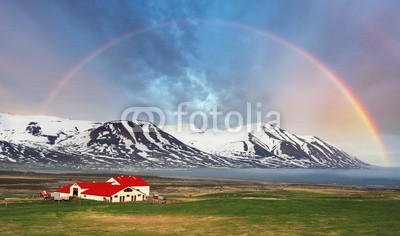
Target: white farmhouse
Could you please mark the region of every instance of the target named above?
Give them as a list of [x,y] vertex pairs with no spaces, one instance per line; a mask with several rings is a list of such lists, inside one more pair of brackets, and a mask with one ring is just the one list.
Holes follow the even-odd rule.
[[149,184],[140,177],[138,176],[114,176],[105,182],[79,182],[72,184],[68,185],[57,190],[55,192],[60,194],[61,197],[79,197],[83,199],[87,199],[99,201],[116,202],[130,202],[141,201],[145,200],[148,195],[149,197],[150,188]]

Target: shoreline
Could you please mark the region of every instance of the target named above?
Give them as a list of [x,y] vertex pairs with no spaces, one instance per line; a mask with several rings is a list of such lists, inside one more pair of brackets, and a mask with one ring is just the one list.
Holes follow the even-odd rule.
[[30,179],[39,176],[44,180],[47,178],[51,179],[75,178],[79,181],[79,178],[90,179],[91,177],[95,180],[100,179],[114,175],[134,174],[139,175],[145,178],[154,179],[160,179],[160,180],[176,182],[182,181],[205,182],[248,184],[268,186],[274,187],[279,186],[286,186],[308,188],[308,187],[323,188],[329,188],[355,190],[376,190],[400,191],[400,187],[350,185],[337,183],[326,183],[294,181],[245,179],[232,177],[228,178],[226,177],[204,176],[190,176],[156,173],[152,171],[140,171],[132,172],[124,171],[126,172],[118,171],[102,171],[84,172],[79,170],[73,171],[66,171],[55,173],[55,170],[50,171],[28,170],[8,170],[0,169],[0,186],[6,178],[15,179]]

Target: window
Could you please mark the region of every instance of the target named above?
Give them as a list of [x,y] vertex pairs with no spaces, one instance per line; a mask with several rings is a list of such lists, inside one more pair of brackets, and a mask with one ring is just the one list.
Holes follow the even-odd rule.
[[115,195],[114,198],[117,198],[118,196],[119,195]]
[[86,195],[83,196],[86,197]]
[[130,197],[130,195],[126,195],[126,197]]
[[142,194],[138,194],[139,198],[141,195]]
[[129,188],[127,188],[123,191],[126,192],[132,192],[133,190]]

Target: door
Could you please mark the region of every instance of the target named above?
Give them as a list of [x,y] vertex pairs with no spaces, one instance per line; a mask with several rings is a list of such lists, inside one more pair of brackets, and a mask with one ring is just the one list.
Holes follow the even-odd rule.
[[78,196],[78,188],[73,188],[73,196]]
[[134,201],[136,201],[136,195],[134,195]]

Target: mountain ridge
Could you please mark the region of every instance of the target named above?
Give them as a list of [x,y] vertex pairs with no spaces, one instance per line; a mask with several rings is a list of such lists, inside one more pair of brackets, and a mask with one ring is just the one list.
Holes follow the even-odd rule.
[[263,125],[260,130],[243,131],[236,133],[227,131],[219,132],[197,130],[187,131],[188,124],[183,132],[174,132],[172,126],[161,129],[152,123],[144,121],[112,121],[104,122],[78,121],[48,116],[16,116],[8,114],[0,113],[0,163],[19,163],[38,164],[54,166],[84,166],[150,168],[195,168],[216,167],[239,168],[362,168],[369,165],[333,145],[314,137],[298,136],[281,129],[267,125]]

